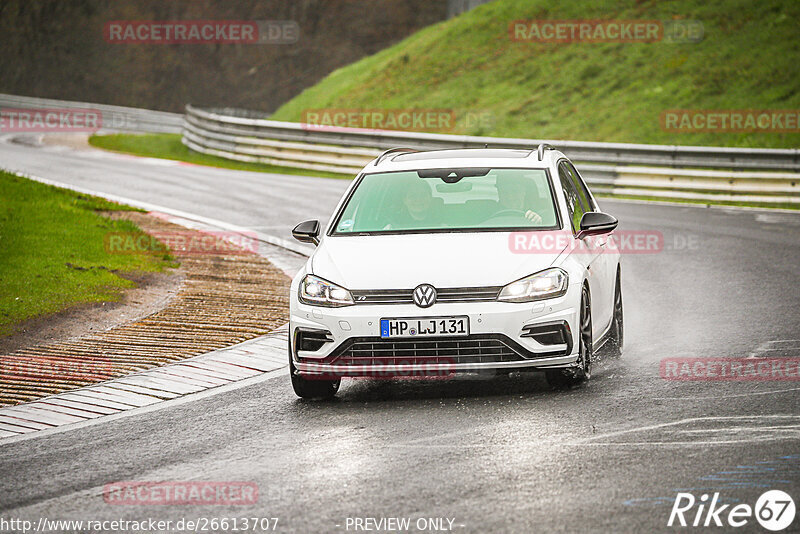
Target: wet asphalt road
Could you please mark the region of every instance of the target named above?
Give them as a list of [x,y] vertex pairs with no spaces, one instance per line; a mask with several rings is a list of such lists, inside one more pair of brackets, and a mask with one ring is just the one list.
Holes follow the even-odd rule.
[[[278,517],[278,532],[356,532],[347,518],[411,517],[412,533],[419,518],[440,518],[456,532],[654,532],[670,530],[666,525],[676,492],[719,493],[721,502],[753,504],[766,489],[786,490],[800,506],[800,385],[799,381],[747,382],[668,381],[659,377],[659,361],[669,357],[800,357],[800,214],[634,204],[602,200],[602,208],[620,218],[622,229],[663,231],[665,248],[661,253],[627,255],[622,259],[627,345],[623,358],[600,362],[590,383],[569,391],[551,391],[539,375],[515,375],[488,380],[468,377],[438,381],[348,381],[333,402],[307,402],[296,399],[285,376],[205,398],[84,428],[0,446],[0,517],[31,519],[148,519]],[[41,149],[0,143],[0,166],[203,215],[282,236],[300,219],[327,216],[347,183],[342,181],[236,172]],[[124,480],[173,481],[252,481],[258,484],[258,503],[244,506],[123,506],[104,503],[103,485]],[[740,532],[765,532],[753,519]],[[785,531],[800,531],[799,519]]]

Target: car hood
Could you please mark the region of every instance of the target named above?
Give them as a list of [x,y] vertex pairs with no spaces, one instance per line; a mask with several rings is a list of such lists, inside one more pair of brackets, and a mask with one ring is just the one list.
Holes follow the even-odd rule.
[[429,283],[438,288],[500,286],[551,266],[558,256],[558,252],[527,254],[513,253],[509,244],[510,232],[481,232],[477,233],[448,233],[369,236],[341,236],[325,237],[312,258],[311,269],[314,274],[350,289],[411,289],[422,283]]

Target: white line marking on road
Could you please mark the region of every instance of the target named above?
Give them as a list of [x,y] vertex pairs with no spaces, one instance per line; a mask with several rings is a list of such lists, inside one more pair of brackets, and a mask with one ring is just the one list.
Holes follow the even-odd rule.
[[[759,443],[762,442],[773,441],[778,438],[765,438],[763,439],[724,440],[698,441],[686,441],[652,442],[648,441],[634,442],[593,442],[581,443],[580,446],[611,446],[615,447],[624,446],[654,446],[663,447],[676,446],[681,447],[696,446],[726,445]],[[572,446],[577,444],[568,444]]]
[[798,388],[794,388],[774,390],[726,395],[707,396],[659,397],[652,397],[651,400],[674,400],[691,401],[696,400],[719,399],[754,396],[759,395],[769,395],[795,391],[799,391],[800,387]]
[[[761,414],[742,416],[714,416],[682,419],[674,422],[654,425],[650,425],[583,438],[575,441],[570,445],[637,446],[671,446],[724,445],[762,442],[789,439],[796,439],[796,435],[800,429],[800,415]],[[628,441],[603,441],[609,438],[640,432],[646,432],[651,430],[670,430],[673,435],[683,434],[722,433],[746,433],[743,437],[735,439],[701,440],[671,440],[668,434],[664,440]],[[679,429],[674,427],[687,424],[698,423],[756,422],[761,420],[771,422],[781,420],[787,420],[787,424],[783,425],[751,426],[729,426],[721,428]]]
[[[757,346],[754,350],[750,352],[747,358],[751,359],[759,357],[767,357],[762,355],[762,353],[774,351],[774,352],[791,351],[800,349],[800,340],[790,339],[788,340],[774,340],[763,342]],[[773,347],[773,345],[777,345],[780,344],[789,344],[789,346],[783,346]]]
[[745,432],[768,431],[776,430],[783,431],[791,431],[800,430],[800,424],[796,425],[778,426],[743,426],[719,428],[691,429],[685,430],[676,430],[675,433],[680,434],[697,434],[706,432],[710,433],[733,432]]
[[757,415],[737,416],[709,416],[703,417],[687,418],[672,422],[649,425],[611,432],[588,437],[587,440],[594,440],[617,436],[634,432],[638,432],[658,429],[690,423],[701,422],[730,421],[757,419],[779,419],[784,418],[800,420],[800,415],[761,414]]

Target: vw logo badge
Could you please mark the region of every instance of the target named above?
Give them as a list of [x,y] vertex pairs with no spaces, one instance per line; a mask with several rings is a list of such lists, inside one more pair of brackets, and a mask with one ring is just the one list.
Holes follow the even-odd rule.
[[421,284],[415,288],[412,295],[413,300],[416,305],[422,308],[426,308],[431,306],[435,303],[437,296],[436,288],[429,284]]

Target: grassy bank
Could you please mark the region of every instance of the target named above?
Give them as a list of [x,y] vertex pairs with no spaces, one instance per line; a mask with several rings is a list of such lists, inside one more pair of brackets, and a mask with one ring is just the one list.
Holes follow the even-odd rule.
[[61,311],[77,304],[118,300],[123,289],[133,287],[134,283],[119,275],[129,272],[145,272],[160,271],[175,264],[169,255],[140,253],[113,254],[106,250],[104,239],[109,232],[139,232],[138,226],[126,221],[113,221],[100,215],[100,210],[129,210],[133,208],[0,172],[0,294],[0,335],[12,334],[17,324],[28,319]]
[[[277,120],[301,121],[305,111],[331,109],[364,110],[410,109],[453,110],[457,133],[542,139],[747,147],[797,147],[800,143],[800,133],[670,133],[661,126],[661,113],[673,110],[800,110],[800,60],[800,21],[800,3],[790,0],[710,0],[676,0],[668,2],[624,0],[620,2],[582,0],[557,4],[546,0],[496,0],[455,18],[420,31],[396,45],[336,71],[283,106],[272,117]],[[697,20],[705,31],[701,42],[583,42],[563,43],[514,41],[508,31],[513,20],[551,20]]]
[[181,143],[181,134],[113,134],[111,135],[94,135],[89,138],[90,145],[98,148],[140,156],[174,160],[200,165],[224,168],[229,169],[284,174],[353,179],[353,175],[307,170],[256,163],[241,162],[195,152]]

